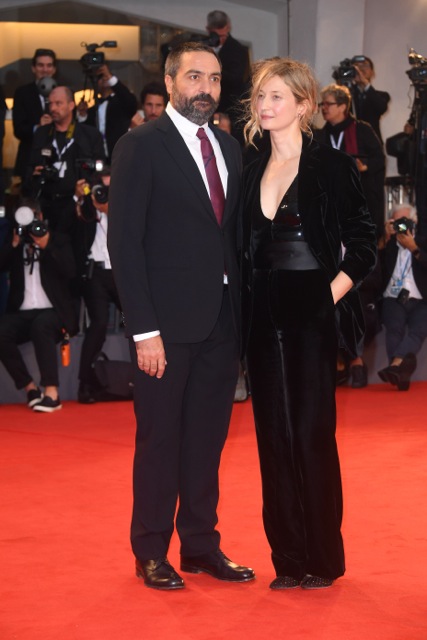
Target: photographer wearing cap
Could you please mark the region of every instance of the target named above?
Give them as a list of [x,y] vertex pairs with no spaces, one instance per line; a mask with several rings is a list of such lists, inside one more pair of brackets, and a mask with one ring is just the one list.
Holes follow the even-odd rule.
[[96,70],[96,85],[97,93],[95,105],[88,109],[87,102],[81,101],[77,107],[78,115],[78,121],[97,128],[103,137],[105,157],[110,160],[114,147],[118,139],[128,131],[132,119],[137,109],[137,100],[134,94],[112,73],[107,65],[103,64]]
[[[36,411],[52,412],[62,408],[58,393],[59,382],[57,356],[57,345],[66,333],[73,336],[77,331],[77,321],[74,302],[69,291],[69,283],[75,275],[75,263],[69,237],[49,229],[36,201],[28,201],[15,212],[15,226],[7,242],[0,249],[0,271],[9,271],[10,287],[5,314],[0,317],[0,360],[14,381],[17,389],[24,389],[27,393],[27,405]],[[40,374],[40,386],[44,388],[44,395],[30,375],[18,346],[29,341],[33,343]]]
[[386,112],[390,99],[390,95],[386,92],[376,90],[371,84],[374,74],[374,65],[371,59],[364,55],[359,56],[354,56],[352,60],[356,73],[352,87],[352,91],[353,105],[356,118],[364,121],[370,124],[382,143],[382,138],[380,128],[380,118]]
[[35,52],[32,61],[32,71],[34,75],[34,81],[30,83],[17,88],[14,96],[13,109],[13,122],[14,136],[20,140],[15,165],[14,174],[24,179],[26,175],[27,166],[29,162],[34,132],[40,126],[50,124],[52,119],[48,111],[48,103],[40,90],[40,81],[45,78],[52,78],[56,73],[56,53],[50,49],[39,48]]
[[89,317],[89,325],[86,329],[80,357],[78,401],[84,404],[93,404],[96,400],[97,382],[94,378],[92,366],[94,359],[101,350],[105,340],[109,316],[109,306],[112,302],[121,311],[121,307],[113,277],[107,245],[108,215],[108,204],[110,177],[110,169],[106,169],[93,179],[91,187],[85,180],[79,180],[76,185],[77,213],[79,221],[78,233],[79,237],[80,257],[79,264],[82,275],[82,293]]
[[32,175],[30,181],[31,193],[39,197],[45,218],[49,220],[50,227],[66,233],[72,233],[75,225],[75,203],[73,198],[75,186],[78,179],[85,177],[81,174],[88,161],[104,159],[102,136],[95,128],[74,121],[74,110],[75,106],[73,93],[68,87],[58,86],[49,94],[49,106],[52,123],[39,127],[35,134],[31,153],[30,164]]
[[384,279],[384,290],[382,304],[382,320],[386,333],[386,349],[390,364],[378,372],[379,378],[396,386],[400,390],[409,390],[410,378],[416,367],[416,355],[420,350],[427,335],[427,241],[416,233],[417,215],[414,207],[408,204],[399,204],[394,207],[390,218],[385,225],[385,234],[380,246],[379,257],[381,261]]

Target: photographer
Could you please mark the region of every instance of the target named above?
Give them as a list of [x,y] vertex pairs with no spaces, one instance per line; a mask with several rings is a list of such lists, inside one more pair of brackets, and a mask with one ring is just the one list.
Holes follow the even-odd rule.
[[92,366],[94,360],[104,344],[107,330],[110,303],[114,303],[119,310],[121,308],[113,277],[107,245],[108,213],[108,192],[110,181],[110,175],[109,170],[105,170],[93,180],[90,195],[86,195],[90,185],[84,180],[79,180],[76,185],[77,213],[79,224],[78,230],[80,241],[79,245],[81,249],[80,266],[84,265],[82,280],[82,292],[90,321],[85,333],[80,359],[78,401],[84,404],[93,404],[96,400],[97,383],[94,378]]
[[374,74],[374,65],[371,59],[366,56],[363,55],[359,56],[355,56],[352,60],[354,68],[356,72],[351,89],[355,117],[370,124],[382,143],[382,138],[380,128],[380,118],[386,112],[390,99],[390,95],[386,92],[376,90],[371,84]]
[[414,207],[408,204],[399,204],[394,207],[390,218],[385,225],[385,235],[380,247],[379,257],[381,261],[384,279],[384,290],[382,304],[382,320],[386,333],[386,349],[390,364],[378,372],[379,378],[396,386],[400,390],[409,390],[410,378],[416,367],[416,355],[420,350],[427,335],[427,241],[416,233],[417,216]]
[[88,108],[86,101],[81,101],[77,107],[78,121],[97,128],[103,137],[105,155],[109,161],[115,145],[118,139],[128,131],[132,118],[137,110],[137,100],[134,94],[115,76],[111,72],[107,65],[103,64],[96,71],[95,77],[97,96],[95,106]]
[[[62,408],[58,393],[59,382],[56,345],[60,342],[65,332],[72,336],[77,330],[77,321],[73,299],[69,291],[69,284],[75,273],[75,263],[69,238],[65,235],[50,231],[36,201],[28,201],[26,206],[20,207],[15,214],[18,222],[6,244],[0,248],[0,270],[10,272],[10,287],[5,314],[0,317],[0,360],[14,381],[17,389],[26,389],[28,407],[41,412],[52,412]],[[29,341],[33,342],[36,358],[40,373],[40,384],[44,389],[44,395],[32,378],[17,346]]]
[[81,176],[82,159],[104,160],[102,137],[95,128],[75,122],[73,115],[75,105],[72,91],[67,87],[61,86],[56,88],[49,94],[49,106],[52,123],[38,128],[34,136],[30,162],[32,174],[30,181],[31,193],[39,197],[44,215],[52,229],[71,234],[75,223],[75,203],[73,199],[75,184]]
[[52,78],[56,72],[56,53],[50,49],[39,48],[34,53],[31,69],[34,75],[34,81],[30,83],[17,88],[14,96],[13,107],[13,122],[14,136],[20,140],[15,164],[14,175],[20,176],[24,180],[26,176],[27,167],[30,159],[31,149],[34,133],[38,127],[43,126],[52,122],[47,106],[47,102],[41,93],[38,82],[45,78]]

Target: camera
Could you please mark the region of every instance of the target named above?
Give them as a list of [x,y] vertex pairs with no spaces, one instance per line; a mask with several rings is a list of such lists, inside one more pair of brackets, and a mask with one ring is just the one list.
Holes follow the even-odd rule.
[[54,151],[51,146],[41,149],[41,154],[43,161],[43,167],[39,175],[40,183],[42,186],[47,182],[53,182],[59,180],[59,170],[54,164],[53,160],[54,156]]
[[81,45],[86,48],[87,53],[80,58],[80,62],[83,68],[84,73],[90,76],[94,77],[101,66],[105,64],[105,53],[96,50],[100,48],[117,48],[117,41],[105,41],[99,45],[94,43],[88,44],[82,42]]
[[88,182],[92,182],[94,173],[101,172],[104,168],[104,160],[96,160],[89,158],[78,158],[75,162],[77,173],[79,179],[84,179],[88,181]]
[[356,55],[351,58],[347,58],[341,61],[338,67],[335,67],[332,76],[337,83],[338,84],[347,86],[349,89],[352,85],[357,73],[355,66],[356,65],[365,61],[366,60],[365,56],[361,55]]
[[427,84],[427,58],[417,53],[412,47],[408,55],[408,60],[411,67],[406,73],[415,86],[419,85],[423,85]]
[[32,236],[39,238],[45,236],[48,232],[48,221],[38,219],[31,208],[27,206],[20,206],[15,213],[16,230],[19,237],[23,239],[23,241],[29,244],[33,242]]
[[100,204],[106,204],[108,201],[109,191],[109,187],[101,183],[94,184],[91,190],[91,193],[95,200]]
[[414,221],[406,217],[403,217],[393,221],[393,228],[396,233],[402,233],[406,234],[408,231],[412,232],[415,226],[415,225]]

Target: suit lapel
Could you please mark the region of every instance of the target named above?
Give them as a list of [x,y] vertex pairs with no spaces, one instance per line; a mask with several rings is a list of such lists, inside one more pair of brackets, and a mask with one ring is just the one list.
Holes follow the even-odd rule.
[[210,198],[199,170],[190,152],[181,135],[167,114],[165,112],[157,121],[157,128],[165,134],[163,137],[163,143],[166,150],[172,158],[176,165],[177,170],[184,176],[188,184],[200,200],[204,208],[215,221],[216,221]]
[[240,183],[240,178],[237,166],[232,152],[230,148],[228,137],[218,135],[218,131],[215,127],[210,125],[210,128],[213,132],[220,146],[225,162],[228,173],[226,198],[222,226],[235,209],[235,201],[238,191],[238,187]]

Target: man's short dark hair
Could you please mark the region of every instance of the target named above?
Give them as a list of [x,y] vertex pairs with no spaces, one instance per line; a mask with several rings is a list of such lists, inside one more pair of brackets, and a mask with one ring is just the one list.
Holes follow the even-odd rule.
[[205,52],[214,56],[217,60],[221,69],[221,63],[217,55],[213,49],[207,45],[200,42],[185,42],[178,45],[174,48],[172,50],[167,57],[165,64],[165,75],[169,75],[173,80],[176,76],[179,68],[182,55],[186,53],[197,52]]
[[230,19],[228,15],[224,12],[219,10],[214,10],[209,13],[207,17],[207,26],[208,30],[221,29],[225,27],[230,24]]
[[37,48],[39,49],[36,49],[34,55],[32,59],[32,66],[36,66],[37,58],[47,56],[47,57],[51,57],[53,61],[53,63],[56,67],[56,55],[54,51],[50,49],[41,48]]
[[154,81],[146,84],[143,88],[141,92],[140,100],[142,105],[143,105],[146,99],[147,95],[152,95],[161,96],[164,101],[165,107],[168,101],[168,96],[166,88],[163,82],[158,82]]

